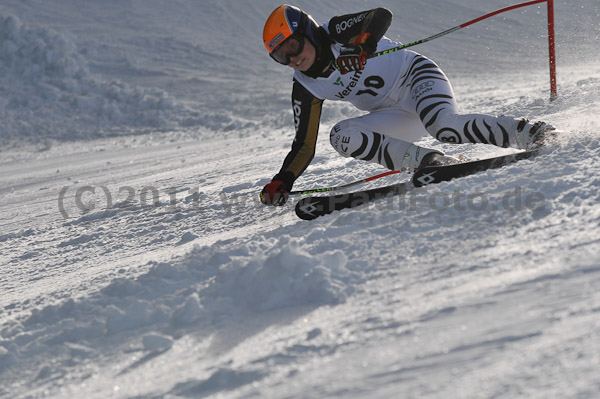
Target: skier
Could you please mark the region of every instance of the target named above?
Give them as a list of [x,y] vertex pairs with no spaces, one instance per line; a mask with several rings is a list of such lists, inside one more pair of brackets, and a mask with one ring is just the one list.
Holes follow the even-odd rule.
[[392,13],[383,7],[357,13],[333,17],[329,22],[320,27],[312,17],[295,6],[283,5],[273,11],[266,22],[263,33],[264,44],[273,60],[294,68],[292,98],[296,135],[290,152],[286,157],[280,170],[260,193],[261,203],[282,206],[286,201],[293,184],[311,162],[314,155],[322,105],[325,99],[347,101],[368,114],[336,123],[330,133],[330,144],[343,156],[378,163],[389,169],[412,172],[421,166],[453,163],[457,160],[438,151],[412,144],[428,133],[439,141],[449,143],[484,143],[504,147],[530,149],[542,141],[545,133],[555,128],[543,122],[530,123],[525,119],[477,114],[460,114],[449,79],[434,62],[422,55],[408,50],[401,50],[366,60],[369,54],[401,45],[384,36],[392,21]]

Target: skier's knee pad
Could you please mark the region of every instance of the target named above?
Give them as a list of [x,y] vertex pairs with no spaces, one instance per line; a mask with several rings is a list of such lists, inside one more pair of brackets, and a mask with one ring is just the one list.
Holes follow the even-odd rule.
[[377,132],[371,131],[368,127],[361,123],[360,119],[356,118],[343,121],[335,125],[330,132],[330,141],[333,148],[345,157],[352,157],[361,160],[378,163],[392,170],[401,167],[404,160],[404,156],[411,143],[397,139],[391,138]]
[[350,157],[353,151],[359,147],[362,140],[360,136],[359,129],[354,128],[352,122],[345,120],[334,125],[330,132],[330,142],[333,148],[339,153],[345,157]]

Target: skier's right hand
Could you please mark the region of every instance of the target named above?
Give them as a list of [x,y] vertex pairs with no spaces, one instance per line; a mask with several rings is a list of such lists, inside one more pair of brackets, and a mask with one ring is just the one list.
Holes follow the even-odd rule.
[[341,49],[341,53],[335,61],[335,65],[342,75],[355,71],[362,70],[364,69],[367,61],[367,52],[363,46],[359,45],[353,45],[349,46],[346,46]]
[[285,183],[281,180],[274,180],[264,186],[260,194],[260,199],[262,203],[268,205],[281,206],[285,204],[289,196],[289,190],[285,187]]

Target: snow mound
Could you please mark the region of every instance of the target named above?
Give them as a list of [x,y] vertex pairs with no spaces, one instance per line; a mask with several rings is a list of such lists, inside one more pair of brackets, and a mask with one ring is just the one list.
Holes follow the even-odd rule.
[[346,269],[347,260],[344,254],[338,251],[313,256],[301,248],[298,241],[283,236],[274,247],[265,252],[261,251],[257,253],[244,265],[235,261],[223,268],[218,275],[214,289],[214,295],[223,296],[230,296],[236,306],[246,306],[255,310],[270,310],[283,307],[317,304],[334,304],[345,300],[346,280],[350,275]]
[[[175,338],[188,328],[204,328],[210,331],[213,322],[237,317],[296,307],[314,307],[343,303],[352,290],[357,275],[347,268],[348,258],[339,250],[321,252],[313,256],[303,249],[299,239],[284,236],[272,242],[250,243],[236,247],[236,251],[216,250],[211,247],[197,248],[183,260],[173,263],[159,263],[152,265],[146,273],[134,278],[119,277],[93,295],[79,300],[69,299],[59,303],[38,308],[33,308],[29,317],[7,324],[0,332],[0,359],[4,368],[19,372],[37,358],[60,353],[67,357],[75,344],[79,349],[86,348],[84,358],[89,357],[100,341],[114,340],[114,347],[123,350],[140,345],[139,341],[131,342],[126,340],[134,330],[140,332],[142,349],[151,353],[169,351],[174,343]],[[34,368],[35,375],[47,374]]]
[[166,92],[156,89],[132,87],[125,83],[117,80],[106,81],[95,77],[90,71],[86,59],[86,50],[78,48],[73,39],[66,35],[44,27],[29,26],[13,16],[0,16],[0,116],[3,122],[0,128],[0,139],[34,138],[39,137],[62,139],[80,139],[116,133],[131,133],[143,128],[166,129],[177,125],[170,114],[184,110]]

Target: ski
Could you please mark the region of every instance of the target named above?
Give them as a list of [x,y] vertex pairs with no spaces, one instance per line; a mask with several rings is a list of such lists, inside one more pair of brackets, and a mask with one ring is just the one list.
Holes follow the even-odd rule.
[[467,176],[484,170],[500,168],[508,164],[516,162],[520,160],[532,158],[538,154],[540,150],[530,150],[522,152],[494,157],[451,165],[441,166],[431,166],[421,168],[414,173],[412,180],[413,184],[417,187],[448,181],[453,179]]
[[455,178],[464,177],[484,170],[495,169],[520,160],[532,158],[538,154],[540,150],[532,150],[512,154],[461,163],[453,165],[424,167],[415,172],[411,181],[392,184],[371,189],[344,194],[303,198],[295,205],[295,211],[298,217],[304,220],[312,220],[335,211],[360,206],[372,201],[391,195],[401,195],[416,187],[448,181]]
[[305,220],[312,220],[316,218],[333,212],[339,210],[356,207],[381,198],[391,195],[400,195],[415,187],[411,182],[401,182],[393,184],[366,190],[357,191],[352,193],[314,197],[305,197],[298,202],[295,207],[295,211],[298,217]]

